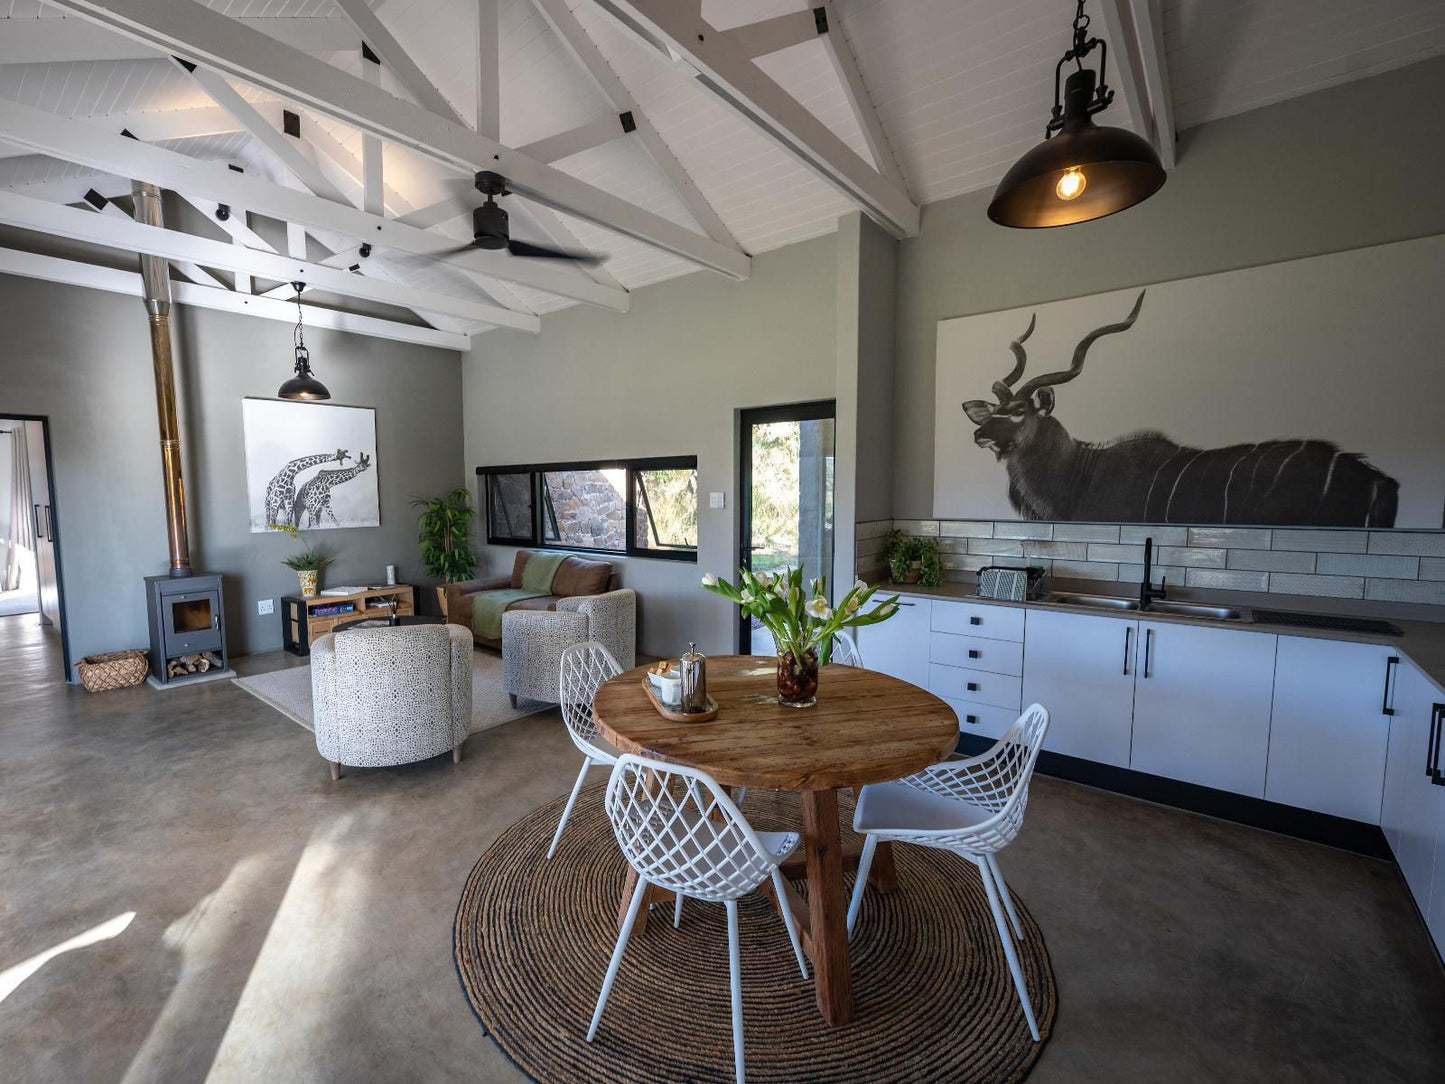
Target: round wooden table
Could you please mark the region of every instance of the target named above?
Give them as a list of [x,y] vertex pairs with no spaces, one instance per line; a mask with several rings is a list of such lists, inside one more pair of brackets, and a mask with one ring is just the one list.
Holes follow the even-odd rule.
[[[719,707],[717,718],[706,723],[676,723],[660,717],[643,690],[646,666],[628,671],[601,685],[593,701],[593,717],[602,735],[623,751],[702,769],[724,786],[801,791],[803,856],[782,866],[789,898],[773,902],[793,909],[806,953],[812,961],[820,1013],[833,1026],[850,1022],[853,1012],[843,876],[846,868],[857,863],[857,847],[843,850],[838,821],[837,790],[900,778],[947,757],[955,749],[958,733],[957,715],[943,700],[912,684],[866,669],[831,665],[821,671],[817,705],[799,710],[776,702],[776,659],[769,656],[712,656],[708,662],[708,691]],[[871,879],[885,892],[893,889],[893,863],[887,843],[877,847]],[[624,915],[637,878],[631,869],[619,913]],[[808,889],[806,902],[790,886],[805,872]],[[651,889],[646,903],[672,897],[664,891]],[[641,908],[638,923],[646,922],[647,907]]]

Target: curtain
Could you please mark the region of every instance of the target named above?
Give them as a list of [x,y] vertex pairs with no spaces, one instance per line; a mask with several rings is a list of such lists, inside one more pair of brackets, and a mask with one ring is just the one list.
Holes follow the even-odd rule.
[[10,529],[2,586],[5,591],[17,590],[20,585],[22,551],[36,549],[35,525],[31,491],[28,446],[24,425],[15,425],[11,438],[13,442]]

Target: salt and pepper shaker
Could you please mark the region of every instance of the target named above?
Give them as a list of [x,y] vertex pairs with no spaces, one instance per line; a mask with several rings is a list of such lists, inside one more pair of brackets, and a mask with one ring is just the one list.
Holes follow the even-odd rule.
[[396,598],[392,598],[389,603],[390,613],[388,621],[388,626],[399,626],[400,622],[398,614],[398,603]]
[[690,643],[688,652],[682,655],[679,661],[680,675],[680,704],[682,713],[699,713],[707,710],[708,700],[706,685],[706,657],[696,651],[696,643]]

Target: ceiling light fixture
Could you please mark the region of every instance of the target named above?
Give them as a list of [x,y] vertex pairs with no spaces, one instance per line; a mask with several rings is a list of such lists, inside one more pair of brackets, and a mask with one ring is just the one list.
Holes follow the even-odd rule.
[[299,280],[291,284],[296,291],[297,319],[294,331],[295,365],[294,376],[283,383],[277,393],[279,398],[291,400],[306,401],[328,400],[330,396],[328,389],[312,376],[309,363],[309,353],[304,343],[301,296],[305,284]]
[[[1097,219],[1125,209],[1151,197],[1167,179],[1157,154],[1146,140],[1124,128],[1096,126],[1091,118],[1111,105],[1115,95],[1104,80],[1108,46],[1102,39],[1088,36],[1089,18],[1084,13],[1084,0],[1079,0],[1073,24],[1073,45],[1056,64],[1054,104],[1044,141],[1027,152],[1011,167],[999,185],[988,208],[988,217],[1000,225],[1019,228],[1054,227]],[[1083,66],[1083,57],[1099,49],[1099,74]],[[1077,66],[1064,83],[1061,102],[1060,79],[1064,65],[1071,61]]]

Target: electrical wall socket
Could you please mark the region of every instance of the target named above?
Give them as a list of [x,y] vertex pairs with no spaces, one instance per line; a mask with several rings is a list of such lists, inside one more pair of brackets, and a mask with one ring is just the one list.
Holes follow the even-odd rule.
[[726,507],[724,492],[709,492],[709,508],[714,510],[723,509]]
[[263,599],[257,601],[257,607],[258,615],[264,616],[274,614],[274,599]]

